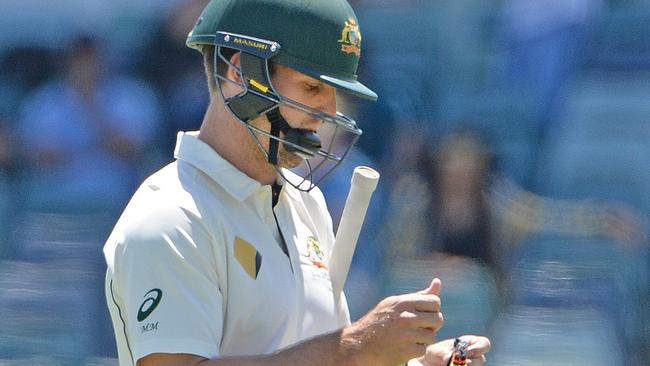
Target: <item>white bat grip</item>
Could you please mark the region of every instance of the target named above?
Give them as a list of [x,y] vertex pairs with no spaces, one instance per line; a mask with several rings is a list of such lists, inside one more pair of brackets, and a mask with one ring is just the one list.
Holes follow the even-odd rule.
[[359,166],[355,168],[351,181],[351,186],[342,214],[329,262],[329,269],[332,282],[335,303],[338,304],[348,273],[361,229],[363,224],[368,206],[372,195],[377,185],[380,176],[378,172],[371,168],[363,166]]

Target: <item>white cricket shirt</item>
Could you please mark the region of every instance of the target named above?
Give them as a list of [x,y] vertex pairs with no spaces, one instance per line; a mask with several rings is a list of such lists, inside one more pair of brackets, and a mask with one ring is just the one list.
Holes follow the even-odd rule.
[[[115,227],[104,248],[107,263],[106,294],[117,341],[120,365],[133,365],[141,358],[152,353],[186,353],[211,358],[231,356],[268,354],[313,336],[333,331],[350,322],[346,301],[338,310],[334,303],[330,278],[326,265],[334,240],[332,225],[322,194],[317,188],[306,194],[285,183],[276,206],[272,208],[272,190],[243,174],[192,133],[180,132],[176,146],[175,161],[147,179],[136,192]],[[281,237],[285,238],[289,256],[282,251]]]

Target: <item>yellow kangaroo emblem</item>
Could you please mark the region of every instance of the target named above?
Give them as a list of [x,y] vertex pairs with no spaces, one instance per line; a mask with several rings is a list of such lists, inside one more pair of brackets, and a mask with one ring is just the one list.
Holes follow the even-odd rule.
[[342,43],[341,50],[346,53],[351,53],[360,56],[361,35],[359,27],[355,19],[349,18],[346,22],[341,34],[341,39],[337,42]]

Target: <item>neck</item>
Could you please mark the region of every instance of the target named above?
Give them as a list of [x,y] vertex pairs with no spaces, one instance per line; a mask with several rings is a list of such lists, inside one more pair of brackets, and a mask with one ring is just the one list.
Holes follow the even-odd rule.
[[219,100],[213,99],[210,103],[199,132],[199,139],[205,142],[223,158],[249,177],[265,185],[274,183],[276,179],[276,172],[274,168],[267,160],[245,125],[236,119]]

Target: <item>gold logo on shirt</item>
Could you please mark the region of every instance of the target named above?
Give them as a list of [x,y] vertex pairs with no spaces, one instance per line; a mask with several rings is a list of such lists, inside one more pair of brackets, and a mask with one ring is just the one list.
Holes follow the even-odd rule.
[[237,236],[234,243],[234,255],[237,260],[243,268],[246,273],[253,279],[257,279],[257,277],[261,268],[262,261],[262,257],[260,253],[256,250],[254,246]]

